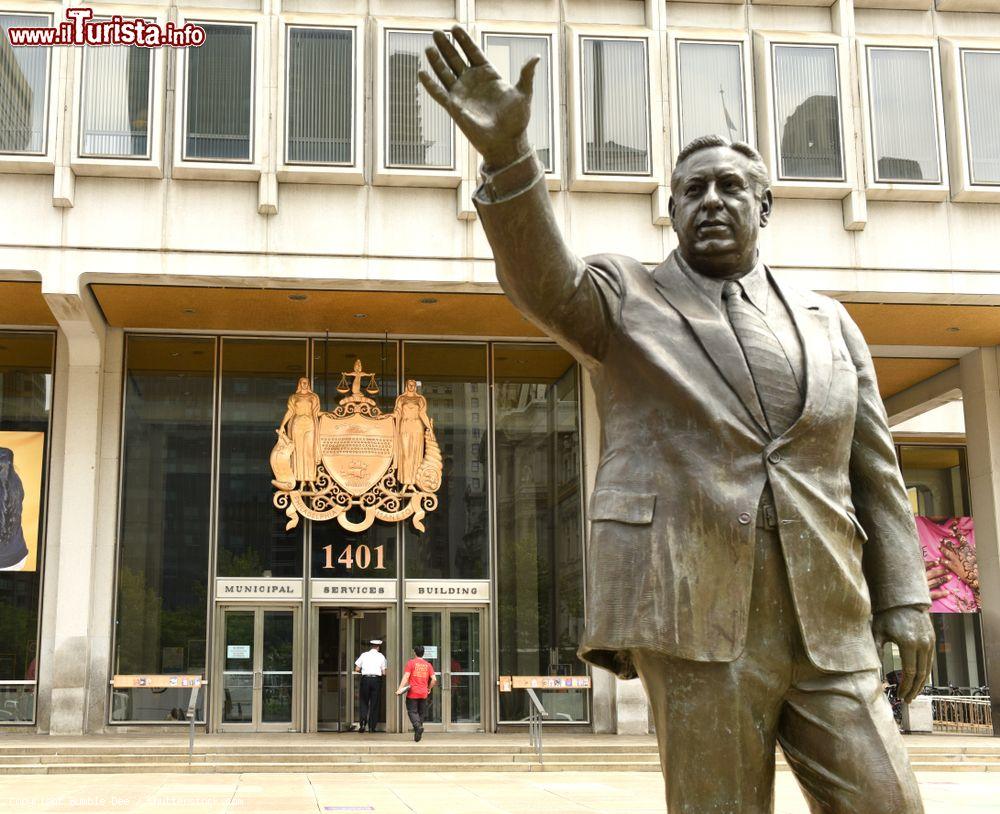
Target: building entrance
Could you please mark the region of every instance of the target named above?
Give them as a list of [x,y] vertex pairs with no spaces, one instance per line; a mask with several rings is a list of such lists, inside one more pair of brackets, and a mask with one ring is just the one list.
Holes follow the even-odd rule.
[[215,696],[220,731],[297,731],[301,728],[298,713],[299,681],[295,666],[299,659],[297,607],[221,607],[222,635],[219,639],[221,646],[217,661],[220,668],[215,672],[223,678]]
[[414,645],[423,645],[425,659],[432,664],[438,679],[438,687],[432,692],[425,719],[425,725],[429,731],[483,731],[483,665],[485,658],[483,643],[484,608],[464,606],[460,608],[412,607],[407,609],[407,638],[405,652],[408,658]]
[[383,608],[316,607],[315,628],[316,632],[316,680],[314,684],[316,692],[316,731],[349,731],[358,729],[360,676],[354,672],[354,664],[359,655],[369,648],[371,639],[381,639],[383,643],[381,650],[390,663],[380,691],[379,731],[394,731],[394,705],[390,706],[389,699],[396,697],[390,692],[396,688],[392,678],[400,674],[393,663],[395,655],[394,637],[390,635],[389,611]]

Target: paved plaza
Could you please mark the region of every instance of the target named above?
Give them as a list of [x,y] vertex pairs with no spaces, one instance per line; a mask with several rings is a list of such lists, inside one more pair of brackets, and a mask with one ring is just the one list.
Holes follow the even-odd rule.
[[[658,775],[647,772],[609,772],[487,773],[259,774],[194,775],[178,774],[56,775],[7,775],[0,777],[0,812],[188,812],[202,814],[269,812],[371,812],[375,814],[561,814],[631,814],[635,812],[665,812],[662,783]],[[928,814],[996,814],[1000,798],[1000,772],[949,772],[919,774]],[[776,814],[807,814],[807,808],[790,773],[780,772],[777,779]]]

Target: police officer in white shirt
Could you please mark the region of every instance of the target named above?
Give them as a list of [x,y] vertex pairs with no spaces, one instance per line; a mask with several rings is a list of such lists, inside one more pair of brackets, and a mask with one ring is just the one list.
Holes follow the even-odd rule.
[[379,719],[382,685],[387,666],[387,661],[385,657],[380,651],[382,640],[374,639],[370,641],[371,649],[360,655],[355,663],[354,672],[361,675],[361,679],[359,695],[359,732],[364,732],[367,727],[370,732],[375,732]]

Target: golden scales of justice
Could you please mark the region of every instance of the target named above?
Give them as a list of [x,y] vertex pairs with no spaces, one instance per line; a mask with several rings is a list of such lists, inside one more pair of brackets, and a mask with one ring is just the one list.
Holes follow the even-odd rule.
[[[374,374],[365,372],[359,358],[350,372],[343,372],[336,391],[344,395],[333,412],[324,412],[308,378],[299,379],[296,391],[289,397],[287,410],[276,432],[279,438],[270,456],[276,490],[272,503],[289,517],[286,529],[297,527],[300,515],[319,522],[336,518],[342,527],[358,533],[370,527],[376,519],[394,523],[411,517],[415,528],[424,532],[423,517],[439,505],[436,494],[442,482],[442,457],[427,410],[427,399],[418,391],[416,380],[408,380],[391,413],[382,413],[371,396],[379,393]],[[347,518],[352,508],[365,513],[358,523]]]

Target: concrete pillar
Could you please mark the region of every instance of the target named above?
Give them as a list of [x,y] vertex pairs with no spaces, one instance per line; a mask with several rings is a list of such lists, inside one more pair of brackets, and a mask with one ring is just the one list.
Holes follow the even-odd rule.
[[53,422],[52,466],[54,491],[49,504],[53,509],[48,518],[45,590],[47,610],[43,624],[44,651],[50,655],[40,663],[40,683],[48,696],[47,717],[50,734],[81,734],[87,730],[88,669],[92,645],[90,623],[95,590],[105,590],[108,585],[96,586],[94,570],[95,534],[98,509],[97,477],[102,409],[102,366],[104,346],[104,321],[90,295],[49,289],[43,274],[43,294],[58,323],[61,337],[57,347],[57,375]]
[[981,590],[983,634],[987,675],[991,689],[994,735],[1000,738],[1000,347],[978,349],[961,359],[961,384],[965,416],[968,464]]

